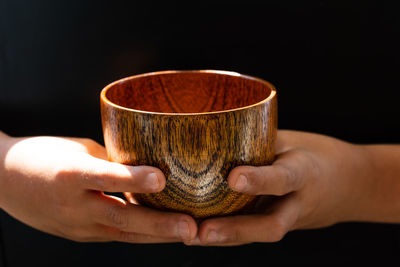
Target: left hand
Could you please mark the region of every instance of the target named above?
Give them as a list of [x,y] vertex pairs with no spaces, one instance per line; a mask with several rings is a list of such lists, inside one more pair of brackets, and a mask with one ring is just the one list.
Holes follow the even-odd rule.
[[[363,147],[344,142],[334,138],[317,134],[292,131],[279,131],[276,149],[277,159],[271,166],[254,167],[250,166],[241,166],[232,170],[228,178],[228,184],[233,190],[253,195],[262,195],[258,204],[262,204],[264,196],[275,196],[275,200],[271,203],[260,207],[258,213],[249,215],[241,215],[213,218],[203,221],[199,227],[198,237],[187,245],[218,245],[223,246],[244,244],[254,242],[273,242],[281,240],[287,232],[292,230],[325,227],[341,221],[357,220],[357,212],[360,212],[362,206],[360,202],[369,192],[370,179],[368,173],[368,164]],[[243,181],[239,181],[241,177],[244,177]]]

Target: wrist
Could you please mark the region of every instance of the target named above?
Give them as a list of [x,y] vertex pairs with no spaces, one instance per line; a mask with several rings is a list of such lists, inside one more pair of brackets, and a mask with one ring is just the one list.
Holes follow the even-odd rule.
[[373,161],[367,148],[363,145],[350,144],[350,146],[344,161],[345,162],[343,169],[345,171],[339,174],[347,181],[345,184],[345,194],[341,197],[345,200],[342,204],[344,208],[343,216],[340,220],[341,222],[358,221],[370,221],[372,216],[371,205],[374,200],[375,188],[376,187],[374,178],[376,172],[375,167],[372,163]]
[[365,197],[365,202],[367,205],[365,212],[366,216],[365,220],[373,222],[400,223],[400,146],[396,145],[366,145],[363,147],[368,160],[368,165],[369,177],[371,181],[368,193]]
[[353,199],[353,214],[351,218],[352,221],[377,222],[390,223],[400,223],[400,163],[398,160],[400,157],[400,146],[390,145],[359,145],[358,147],[361,152],[359,156],[362,163],[355,169],[359,173],[358,178],[358,188],[354,188],[354,194],[358,196]]

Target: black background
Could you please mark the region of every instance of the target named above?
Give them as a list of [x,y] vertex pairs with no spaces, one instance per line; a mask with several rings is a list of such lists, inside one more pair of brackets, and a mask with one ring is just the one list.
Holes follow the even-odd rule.
[[[99,108],[99,92],[106,85],[114,80],[135,74],[159,70],[180,69],[216,69],[229,70],[260,77],[271,82],[277,87],[279,104],[279,127],[328,134],[354,143],[400,143],[399,75],[400,67],[399,37],[400,31],[399,4],[395,1],[300,1],[290,0],[255,2],[247,1],[242,3],[201,1],[180,3],[167,1],[161,3],[149,1],[56,1],[0,0],[0,129],[13,136],[50,135],[89,137],[103,144]],[[1,212],[3,258],[7,266],[40,265],[78,266],[100,264],[120,264],[136,266],[162,265],[185,266],[243,266],[259,264],[273,266],[280,263],[303,264],[388,263],[399,264],[400,234],[398,225],[359,223],[344,223],[324,229],[291,232],[282,241],[272,244],[254,244],[231,248],[211,248],[187,247],[180,244],[158,245],[135,245],[118,243],[92,244],[77,243],[48,235],[30,228]]]

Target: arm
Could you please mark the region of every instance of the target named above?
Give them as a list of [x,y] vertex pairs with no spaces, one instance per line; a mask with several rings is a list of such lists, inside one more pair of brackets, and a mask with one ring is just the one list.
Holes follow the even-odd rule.
[[[190,244],[220,245],[235,245],[253,242],[272,242],[280,240],[289,231],[299,229],[308,229],[328,226],[336,223],[354,221],[400,223],[400,145],[356,145],[323,135],[292,131],[279,131],[277,143],[277,158],[273,165],[260,167],[242,166],[233,169],[228,178],[229,186],[234,190],[255,195],[261,195],[257,214],[226,217],[222,218],[214,218],[204,221],[199,228],[199,238]],[[266,196],[275,196],[275,200],[266,205],[262,204]]]
[[195,221],[189,215],[156,211],[142,206],[131,204],[122,199],[104,194],[103,192],[154,192],[162,190],[165,185],[165,178],[162,172],[154,167],[144,166],[127,166],[107,161],[104,147],[89,139],[49,137],[15,138],[10,137],[0,132],[0,207],[12,216],[30,226],[51,234],[78,241],[118,241],[139,243],[172,242],[191,239],[196,235],[197,227]]
[[363,147],[368,158],[368,163],[370,166],[372,182],[370,195],[368,198],[364,198],[363,214],[359,214],[357,220],[375,222],[400,223],[400,145],[367,145]]

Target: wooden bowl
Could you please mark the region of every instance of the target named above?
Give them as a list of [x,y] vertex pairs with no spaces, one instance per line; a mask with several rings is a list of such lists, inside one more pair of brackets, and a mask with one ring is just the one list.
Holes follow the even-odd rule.
[[167,179],[166,188],[159,193],[141,194],[124,193],[128,200],[158,209],[188,213],[198,219],[214,216],[220,216],[248,210],[256,197],[232,191],[227,185],[227,177],[232,168],[241,165],[251,165],[255,166],[272,164],[274,157],[274,149],[277,127],[277,106],[276,91],[273,85],[261,79],[226,71],[201,70],[199,71],[164,71],[138,75],[116,81],[105,87],[101,93],[101,109],[104,138],[109,160],[129,165],[149,165],[161,168]]

